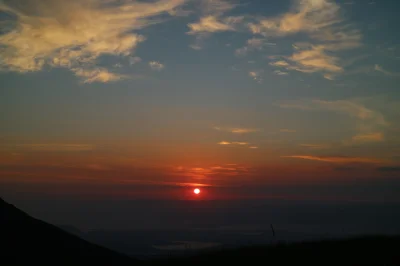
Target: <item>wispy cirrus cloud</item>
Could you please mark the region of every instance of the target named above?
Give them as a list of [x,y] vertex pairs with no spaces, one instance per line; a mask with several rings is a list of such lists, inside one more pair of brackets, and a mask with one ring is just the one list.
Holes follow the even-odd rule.
[[272,65],[290,70],[294,70],[306,73],[312,73],[321,72],[327,79],[332,79],[337,75],[344,71],[340,57],[335,53],[339,51],[356,48],[362,45],[361,41],[362,36],[359,30],[346,23],[339,6],[336,2],[329,0],[295,0],[292,10],[284,14],[271,18],[261,18],[255,23],[249,23],[249,29],[253,34],[271,37],[280,38],[300,33],[306,34],[309,39],[305,42],[300,42],[293,45],[294,51],[292,55],[287,56],[283,56],[276,61],[271,63]]
[[375,164],[384,163],[385,161],[381,159],[364,157],[358,157],[338,156],[324,156],[304,155],[290,155],[288,156],[282,156],[282,158],[289,158],[300,159],[318,161],[334,163],[370,163]]
[[130,65],[134,65],[139,63],[143,61],[142,60],[140,57],[136,56],[134,57],[129,58],[129,63]]
[[221,127],[214,127],[215,130],[221,131],[232,132],[230,133],[240,134],[253,133],[261,130],[254,128],[247,128],[235,127],[231,128]]
[[119,56],[129,56],[134,54],[135,48],[147,38],[135,31],[160,22],[158,17],[185,4],[187,0],[160,0],[152,2],[146,2],[107,0],[76,0],[66,1],[62,0],[8,1],[0,2],[0,11],[10,14],[14,19],[9,23],[13,25],[8,32],[0,36],[0,42],[1,70],[21,72],[38,71],[46,67],[60,67],[72,69],[74,73],[88,80],[106,82],[123,78],[122,75],[106,73],[106,70],[95,67],[97,59],[104,55]]
[[193,23],[188,25],[189,29],[191,30],[187,33],[190,34],[199,34],[210,33],[228,31],[235,31],[235,25],[241,22],[242,18],[240,17],[228,17],[221,19],[215,16],[209,15],[211,16],[202,17],[198,23]]
[[227,16],[224,14],[235,8],[237,5],[229,1],[223,0],[202,0],[197,2],[200,3],[199,7],[201,14],[199,21],[192,23],[187,24],[190,30],[187,33],[187,34],[196,36],[196,40],[194,44],[190,45],[190,47],[196,50],[201,50],[203,41],[208,36],[213,33],[231,31],[236,31],[238,26],[243,22],[244,16]]
[[382,132],[377,132],[373,133],[361,134],[354,136],[353,136],[352,140],[356,142],[379,142],[384,140],[384,136]]
[[276,70],[272,72],[275,73],[273,74],[280,76],[285,76],[289,74],[289,73],[284,71],[278,70]]
[[127,78],[127,76],[125,75],[118,74],[111,72],[104,68],[84,69],[86,68],[75,68],[71,70],[75,73],[75,75],[82,78],[83,82],[83,83],[87,83],[100,82],[105,83],[122,79]]
[[25,151],[56,152],[72,152],[91,151],[95,149],[96,147],[95,145],[87,144],[74,144],[54,143],[35,143],[31,144],[14,144],[6,145],[6,148],[11,149],[15,149]]
[[165,65],[159,62],[155,61],[151,61],[150,63],[149,61],[149,67],[150,65],[151,69],[159,71],[163,70],[165,67]]
[[269,46],[275,46],[276,44],[277,43],[268,42],[267,38],[252,38],[248,40],[247,39],[246,45],[243,47],[236,50],[235,53],[238,56],[244,56],[248,54],[250,52],[258,50],[259,51]]
[[379,130],[382,130],[389,125],[385,118],[380,112],[367,108],[362,102],[354,100],[344,100],[330,101],[315,99],[311,100],[307,100],[293,101],[279,104],[280,108],[300,109],[298,110],[322,111],[322,110],[335,112],[341,114],[347,115],[354,119],[355,119],[355,128],[358,132],[358,134],[352,137],[352,141],[363,142],[371,142],[384,140],[383,133]]
[[262,75],[263,71],[264,70],[251,70],[253,71],[249,71],[249,73],[248,73],[251,78],[258,83],[262,83],[263,81]]
[[325,149],[330,147],[330,145],[324,144],[300,144],[298,145],[305,148],[314,149]]
[[385,69],[380,65],[376,64],[374,67],[374,70],[378,72],[382,73],[387,76],[398,77],[400,77],[400,72],[395,72],[389,71]]

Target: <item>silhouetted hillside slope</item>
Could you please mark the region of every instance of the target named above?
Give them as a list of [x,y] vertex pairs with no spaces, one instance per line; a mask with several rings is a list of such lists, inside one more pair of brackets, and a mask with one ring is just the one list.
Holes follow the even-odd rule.
[[28,215],[0,198],[0,265],[82,265],[111,265],[115,266],[120,265],[137,265],[138,261],[132,259],[126,256],[110,250],[90,243],[60,229],[52,225],[36,219]]
[[280,244],[273,246],[248,247],[234,250],[227,250],[210,253],[187,258],[173,258],[166,260],[153,261],[153,265],[294,265],[337,266],[350,265],[391,266],[400,265],[400,237],[374,237],[370,236],[344,240],[337,240],[290,244]]

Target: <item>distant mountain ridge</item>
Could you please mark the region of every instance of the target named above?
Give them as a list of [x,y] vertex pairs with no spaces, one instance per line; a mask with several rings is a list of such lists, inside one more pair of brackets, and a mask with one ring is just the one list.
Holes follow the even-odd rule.
[[110,265],[114,266],[123,265],[137,265],[141,262],[113,251],[91,243],[52,225],[34,218],[0,198],[0,265],[7,265],[82,265],[86,264],[93,265]]

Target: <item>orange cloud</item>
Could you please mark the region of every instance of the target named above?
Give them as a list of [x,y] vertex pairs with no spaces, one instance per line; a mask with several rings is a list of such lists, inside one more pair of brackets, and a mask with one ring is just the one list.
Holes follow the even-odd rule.
[[130,56],[138,45],[145,40],[145,37],[133,31],[141,29],[159,22],[157,18],[183,5],[187,0],[161,0],[149,2],[131,1],[118,1],[114,0],[106,1],[83,0],[77,1],[51,0],[53,1],[30,1],[22,8],[11,1],[0,2],[0,11],[12,14],[16,19],[16,26],[11,30],[0,36],[0,44],[2,48],[0,52],[1,61],[0,65],[3,69],[20,72],[39,71],[46,65],[54,67],[62,67],[72,69],[75,74],[89,82],[99,81],[106,82],[119,79],[123,77],[108,73],[103,69],[97,69],[95,62],[102,55]]
[[341,27],[337,25],[343,23],[344,19],[340,11],[340,6],[333,1],[327,0],[295,0],[291,11],[279,16],[271,18],[260,18],[257,23],[249,23],[249,29],[254,34],[271,37],[271,36],[280,37],[302,33],[308,34],[309,40],[313,43],[301,44],[293,44],[295,50],[291,56],[287,56],[282,60],[272,62],[271,65],[285,68],[288,70],[294,70],[306,73],[322,72],[323,76],[328,79],[333,79],[333,75],[344,71],[343,67],[338,56],[331,53],[336,51],[355,48],[361,46],[361,35],[359,30],[349,27]]
[[287,133],[295,133],[296,131],[297,130],[287,129],[280,129],[280,132]]
[[215,127],[213,128],[219,131],[225,131],[233,133],[242,134],[251,133],[259,131],[259,129],[251,128],[227,128],[219,127]]
[[247,142],[232,142],[222,141],[217,144],[222,145],[249,145],[249,143]]
[[50,143],[45,143],[41,144],[21,144],[11,145],[18,149],[26,150],[31,151],[52,152],[73,152],[86,151],[90,151],[95,149],[95,145],[85,144],[70,144]]
[[326,162],[337,163],[373,163],[375,164],[384,162],[384,160],[379,159],[375,158],[359,157],[336,156],[323,156],[303,155],[292,155],[288,156],[281,156],[284,158],[289,158],[302,159],[309,160]]
[[329,148],[329,145],[321,144],[300,144],[301,148],[302,147],[313,149],[322,149]]
[[384,136],[383,133],[379,132],[374,133],[364,134],[353,136],[352,140],[358,142],[379,142],[384,140]]

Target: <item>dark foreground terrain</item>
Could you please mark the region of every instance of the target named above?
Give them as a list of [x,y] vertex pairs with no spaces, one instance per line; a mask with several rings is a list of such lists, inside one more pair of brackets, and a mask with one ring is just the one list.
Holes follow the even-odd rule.
[[325,265],[339,266],[344,265],[378,265],[382,266],[389,265],[400,265],[400,237],[374,237],[370,236],[343,240],[338,240],[313,242],[292,244],[279,244],[272,246],[259,246],[242,248],[234,250],[227,250],[205,254],[200,254],[196,256],[187,258],[173,258],[166,260],[153,261],[153,265]]
[[0,198],[0,265],[105,265],[136,265],[137,261],[129,257],[88,242],[76,236],[62,230],[57,227],[34,218],[6,202]]
[[400,265],[400,237],[378,236],[363,237],[343,240],[330,240],[314,242],[291,244],[279,243],[275,245],[247,247],[233,250],[225,250],[199,254],[194,256],[146,261],[140,261],[83,240],[52,225],[31,217],[12,205],[7,203],[0,198],[0,265],[108,265],[112,266],[123,265],[238,265],[336,265],[375,265],[379,266]]

